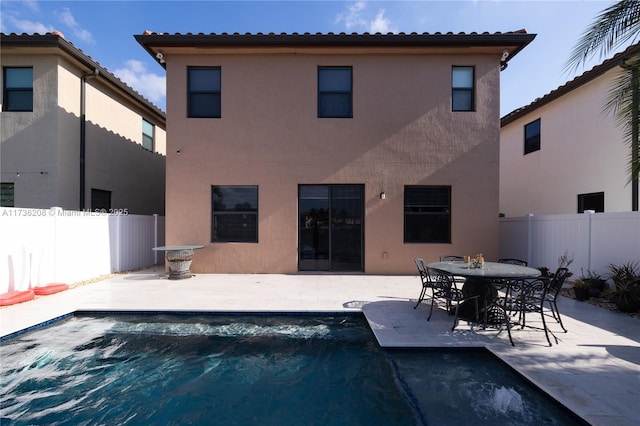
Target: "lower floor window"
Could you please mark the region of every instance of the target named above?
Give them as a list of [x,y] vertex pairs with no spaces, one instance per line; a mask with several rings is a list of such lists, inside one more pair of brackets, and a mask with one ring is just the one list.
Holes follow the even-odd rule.
[[14,183],[0,183],[0,207],[15,207],[14,196]]
[[451,186],[405,186],[404,195],[404,243],[451,243]]
[[101,211],[99,210],[108,211],[111,209],[111,191],[109,191],[92,188],[91,191],[91,210],[94,211]]
[[212,227],[211,242],[241,242],[258,243],[258,186],[212,186]]
[[596,212],[604,212],[604,192],[599,192],[595,193],[579,194],[578,197],[578,213],[583,213],[588,210],[592,210]]

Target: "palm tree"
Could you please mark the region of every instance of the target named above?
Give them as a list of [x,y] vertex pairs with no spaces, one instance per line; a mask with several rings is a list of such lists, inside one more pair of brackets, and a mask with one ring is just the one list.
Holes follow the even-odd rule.
[[[601,59],[613,50],[628,42],[634,42],[640,35],[640,0],[621,0],[604,9],[578,41],[565,68],[574,70],[585,62],[596,53],[600,52]],[[622,72],[614,79],[604,110],[615,114],[618,125],[624,127],[624,140],[630,147],[629,175],[632,186],[632,210],[638,211],[638,185],[640,173],[640,162],[639,158],[640,150],[639,136],[640,114],[640,55],[622,59],[620,64]]]

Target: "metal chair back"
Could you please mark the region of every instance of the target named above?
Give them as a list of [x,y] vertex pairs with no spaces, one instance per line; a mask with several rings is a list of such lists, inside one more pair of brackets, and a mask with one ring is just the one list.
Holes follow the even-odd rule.
[[515,265],[524,266],[528,266],[528,262],[520,259],[510,258],[503,258],[498,260],[499,263],[511,264]]
[[464,256],[452,255],[444,255],[439,257],[441,262],[450,261],[464,261]]

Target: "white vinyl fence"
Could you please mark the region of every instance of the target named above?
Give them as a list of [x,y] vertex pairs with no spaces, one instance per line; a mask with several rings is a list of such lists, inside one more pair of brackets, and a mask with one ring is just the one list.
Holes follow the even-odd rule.
[[609,273],[608,264],[621,265],[636,261],[640,266],[640,212],[598,213],[588,212],[583,214],[553,215],[517,217],[500,219],[500,258],[517,258],[525,260],[533,267],[547,267],[552,270],[558,267],[558,258],[566,253],[574,262],[568,267],[576,277],[588,271],[605,276]]
[[46,209],[0,208],[0,294],[10,290],[21,290],[54,282],[71,283],[97,277],[102,275],[134,269],[163,262],[163,256],[151,249],[164,244],[164,217],[136,215],[113,215],[101,213],[65,210],[55,207]]

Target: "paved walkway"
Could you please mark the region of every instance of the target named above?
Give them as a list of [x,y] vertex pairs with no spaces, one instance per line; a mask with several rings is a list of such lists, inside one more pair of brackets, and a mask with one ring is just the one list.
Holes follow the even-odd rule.
[[516,329],[512,331],[516,347],[510,346],[506,331],[480,330],[463,324],[453,332],[449,331],[452,319],[442,310],[436,310],[430,322],[426,321],[428,304],[412,309],[421,286],[417,276],[319,275],[250,275],[202,274],[187,280],[168,281],[161,266],[87,285],[0,310],[0,336],[6,336],[75,311],[133,311],[270,312],[363,312],[382,347],[441,347],[482,346],[487,348],[573,411],[593,425],[635,426],[640,423],[640,321],[584,303],[561,297],[559,304],[568,333],[564,333],[556,323],[551,324],[560,342],[548,348],[543,332]]

